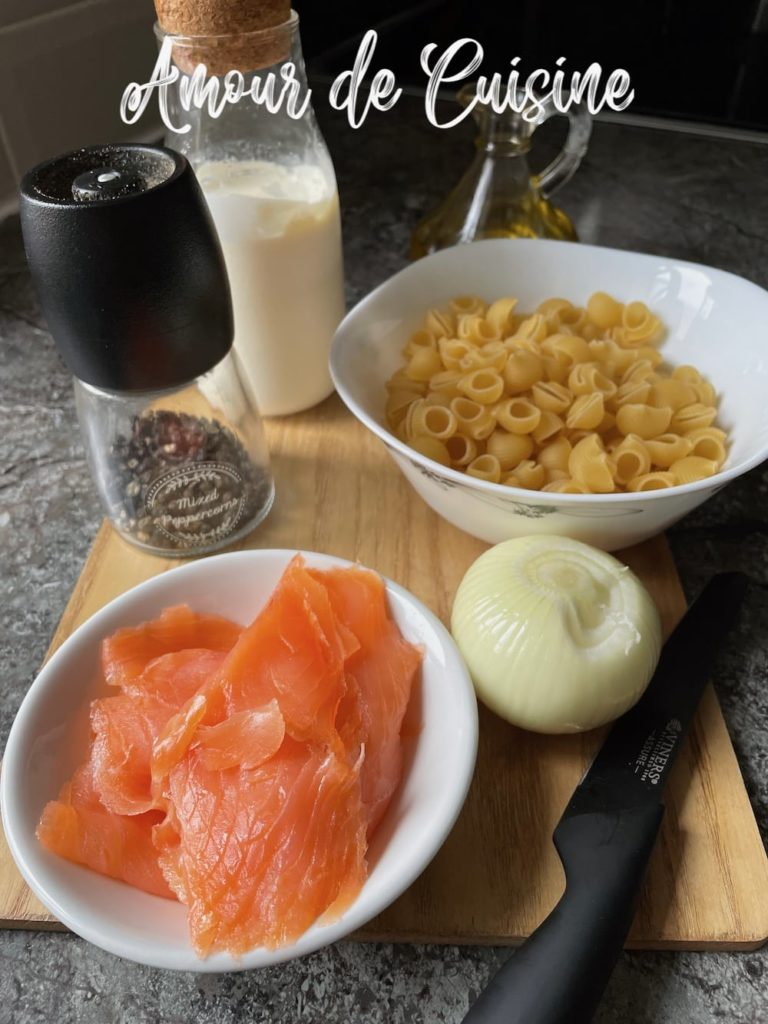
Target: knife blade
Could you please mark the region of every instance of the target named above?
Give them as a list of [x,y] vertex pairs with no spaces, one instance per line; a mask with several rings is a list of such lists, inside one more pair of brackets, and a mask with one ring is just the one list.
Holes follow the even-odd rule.
[[720,644],[736,620],[748,579],[740,573],[722,573],[710,580],[665,644],[653,678],[639,702],[617,721],[570,799],[552,837],[566,875],[566,891],[552,912],[501,968],[464,1018],[465,1024],[589,1024],[631,927],[637,898],[663,816],[662,791],[691,722]]

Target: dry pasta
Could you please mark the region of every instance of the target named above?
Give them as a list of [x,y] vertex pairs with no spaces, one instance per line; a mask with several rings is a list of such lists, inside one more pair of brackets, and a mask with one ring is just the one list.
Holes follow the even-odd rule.
[[677,481],[670,472],[660,471],[654,471],[635,477],[628,485],[628,491],[638,492],[669,488],[676,485]]
[[385,417],[395,436],[429,459],[487,482],[563,494],[640,492],[673,487],[714,476],[728,457],[728,437],[717,425],[717,395],[714,386],[692,365],[667,368],[657,347],[664,331],[660,318],[641,301],[623,303],[603,292],[595,292],[582,308],[561,297],[543,300],[532,313],[519,312],[517,298],[503,296],[489,303],[479,296],[458,296],[442,308],[429,309],[421,326],[411,335],[403,351],[404,363],[386,382]]
[[557,470],[566,472],[568,468],[568,460],[572,450],[572,444],[566,437],[561,437],[549,444],[541,448],[538,453],[538,462],[549,472]]
[[605,414],[604,401],[602,393],[598,391],[590,394],[585,394],[577,396],[569,408],[566,420],[566,427],[570,429],[589,430],[595,430],[603,421]]
[[495,456],[498,460],[502,469],[506,471],[512,470],[525,460],[529,459],[533,453],[534,445],[530,437],[526,435],[516,434],[497,429],[487,438],[487,452]]
[[685,435],[686,439],[691,445],[690,454],[704,457],[715,461],[719,468],[725,460],[727,453],[725,432],[713,427],[708,427],[691,431]]
[[628,434],[612,451],[612,466],[614,479],[617,485],[626,486],[635,478],[650,473],[652,461],[649,444],[636,435]]
[[646,440],[656,437],[668,429],[673,416],[671,408],[665,407],[656,407],[645,404],[635,403],[625,403],[616,412],[616,425],[621,433],[625,435],[632,433]]
[[599,435],[595,433],[590,433],[579,441],[574,447],[569,457],[568,467],[571,477],[579,482],[591,493],[610,493],[615,490],[615,483],[608,456]]
[[706,478],[715,474],[719,468],[716,462],[700,456],[687,456],[676,461],[670,466],[669,471],[675,479],[676,483],[683,484]]
[[646,440],[645,444],[654,465],[663,469],[671,467],[673,463],[691,454],[693,447],[692,442],[685,436],[672,433],[659,434],[656,438]]
[[480,479],[486,480],[490,482],[498,483],[501,478],[501,467],[498,459],[491,454],[485,453],[472,460],[467,467],[467,473]]
[[514,434],[531,434],[540,424],[542,417],[542,410],[529,399],[521,397],[516,397],[503,401],[496,407],[495,412],[497,423],[507,431]]
[[470,437],[461,433],[457,433],[445,441],[445,446],[452,466],[459,467],[467,466],[478,455],[478,445],[476,441]]

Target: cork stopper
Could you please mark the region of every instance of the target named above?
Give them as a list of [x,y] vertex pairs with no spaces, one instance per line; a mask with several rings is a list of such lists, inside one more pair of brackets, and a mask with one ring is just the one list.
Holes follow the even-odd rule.
[[291,0],[155,0],[158,24],[163,33],[179,38],[174,41],[173,58],[177,66],[186,73],[191,73],[198,64],[204,63],[210,75],[221,75],[232,69],[245,73],[268,67],[289,58],[294,21],[291,17]]

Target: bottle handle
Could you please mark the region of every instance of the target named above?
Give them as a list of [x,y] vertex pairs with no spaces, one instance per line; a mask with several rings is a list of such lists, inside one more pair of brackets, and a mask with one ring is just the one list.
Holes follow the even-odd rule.
[[555,159],[542,171],[536,177],[536,183],[544,198],[548,198],[571,178],[578,167],[587,150],[592,128],[592,118],[584,102],[573,103],[565,113],[556,107],[552,96],[541,99],[542,111],[536,121],[537,126],[555,116],[566,116],[569,121],[569,129],[563,148]]

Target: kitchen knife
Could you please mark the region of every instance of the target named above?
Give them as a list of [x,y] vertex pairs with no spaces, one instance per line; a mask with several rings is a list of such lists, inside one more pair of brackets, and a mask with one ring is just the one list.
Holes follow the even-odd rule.
[[565,870],[566,890],[554,910],[499,971],[464,1018],[466,1024],[587,1024],[592,1018],[629,931],[645,870],[663,815],[662,790],[698,704],[719,647],[736,618],[746,587],[745,575],[725,572],[712,578],[665,644],[655,673],[641,700],[615,723],[568,804],[552,838]]

